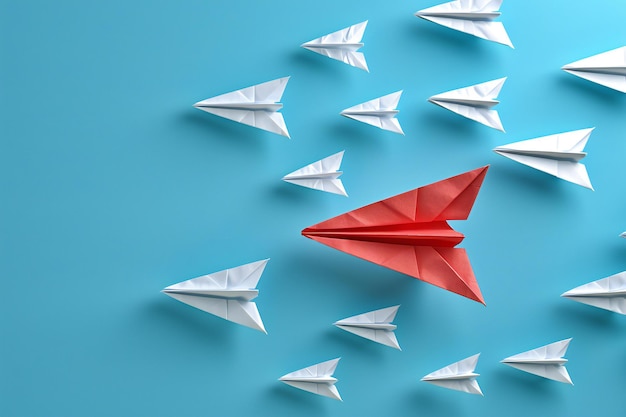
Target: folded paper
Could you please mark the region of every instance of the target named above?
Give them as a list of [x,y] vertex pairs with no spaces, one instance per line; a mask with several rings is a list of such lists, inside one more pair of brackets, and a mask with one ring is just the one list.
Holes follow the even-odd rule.
[[278,112],[283,106],[280,101],[289,78],[285,77],[224,94],[195,103],[194,107],[209,113],[231,120],[284,136],[289,136],[282,114]]
[[340,167],[344,153],[343,151],[337,153],[310,164],[287,175],[282,178],[284,181],[305,187],[327,192],[347,196],[342,182],[339,178],[342,174]]
[[579,77],[621,92],[626,94],[626,46],[595,55],[563,66],[562,70]]
[[476,379],[480,374],[474,373],[480,354],[477,354],[449,365],[425,376],[421,380],[428,383],[449,389],[474,394],[483,395],[479,385]]
[[405,135],[396,117],[399,112],[396,108],[400,99],[402,94],[402,90],[357,105],[346,109],[340,112],[342,116],[356,120],[379,128],[385,130]]
[[577,287],[562,294],[561,296],[578,302],[621,314],[626,316],[626,271],[595,281]]
[[335,385],[338,380],[332,376],[338,364],[340,358],[331,360],[307,367],[284,375],[279,380],[290,386],[319,395],[328,397],[342,401],[341,397]]
[[366,206],[304,229],[303,235],[333,248],[405,274],[479,302],[485,303],[464,249],[455,248],[465,236],[448,226],[447,220],[467,220],[489,166],[485,166]]
[[301,47],[336,60],[341,61],[347,64],[364,70],[369,72],[365,57],[363,53],[358,51],[363,45],[362,40],[368,21],[365,21],[346,28],[329,34],[302,44]]
[[459,31],[481,38],[509,46],[513,49],[513,45],[502,23],[494,20],[500,16],[499,10],[501,6],[502,0],[456,0],[422,10],[415,13],[416,16],[450,28]]
[[586,168],[580,161],[587,155],[583,150],[594,128],[589,128],[541,137],[509,144],[495,148],[494,152],[513,160],[562,179],[593,190]]
[[502,124],[497,111],[492,108],[500,102],[496,100],[500,92],[507,77],[479,84],[442,93],[429,98],[430,102],[465,117],[497,130],[504,131]]
[[568,360],[563,358],[572,339],[570,338],[521,353],[507,358],[500,362],[523,371],[529,373],[545,378],[565,383],[573,384],[565,366]]
[[265,329],[256,305],[252,300],[258,296],[257,284],[269,259],[266,259],[199,277],[178,283],[165,288],[162,292],[175,299],[196,308],[235,323],[267,333]]
[[384,345],[392,347],[401,350],[394,332],[397,326],[392,323],[397,313],[399,306],[394,306],[357,315],[340,320],[334,323],[338,328]]

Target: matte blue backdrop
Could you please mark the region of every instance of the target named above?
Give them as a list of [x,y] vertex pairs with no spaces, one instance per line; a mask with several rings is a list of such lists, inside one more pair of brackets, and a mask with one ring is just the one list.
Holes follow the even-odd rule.
[[[0,415],[9,417],[78,416],[192,417],[197,416],[486,416],[622,416],[626,376],[626,326],[623,317],[559,298],[563,291],[626,269],[626,242],[616,236],[626,228],[623,162],[626,154],[626,96],[560,72],[561,65],[626,44],[626,4],[615,1],[505,1],[502,17],[516,50],[465,35],[413,17],[413,13],[438,1],[208,1],[58,1],[0,1],[1,271]],[[362,205],[487,164],[492,164],[469,221],[453,224],[468,237],[464,241],[488,307],[301,238],[300,229]],[[183,305],[158,292],[175,282],[267,257],[272,258],[259,284],[258,306],[270,335],[235,325]],[[495,146],[529,138],[596,125],[588,146],[587,164],[596,192],[552,178],[490,152]],[[284,98],[284,114],[292,140],[214,117],[190,107],[198,100],[291,74]],[[508,75],[498,106],[507,134],[464,119],[425,101],[430,95]],[[574,386],[543,380],[497,363],[504,357],[568,337],[574,338],[567,355]],[[368,19],[364,50],[371,74],[298,48],[302,42]],[[397,321],[402,352],[366,341],[330,326],[338,318],[401,303]],[[279,181],[283,174],[345,148],[343,170],[349,198],[309,190]],[[404,88],[399,116],[406,138],[340,117],[340,109]],[[284,373],[341,355],[336,374],[344,403],[301,392],[276,381]],[[485,397],[471,396],[418,382],[424,374],[481,351],[478,370]]]

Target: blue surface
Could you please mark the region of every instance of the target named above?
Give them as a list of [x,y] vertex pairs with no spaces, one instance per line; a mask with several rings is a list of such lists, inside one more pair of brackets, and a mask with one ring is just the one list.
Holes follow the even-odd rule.
[[[561,72],[561,65],[624,45],[626,5],[615,1],[504,2],[502,18],[516,49],[474,38],[414,17],[413,13],[438,1],[241,1],[5,1],[0,2],[1,271],[0,416],[102,416],[433,416],[622,416],[626,375],[626,324],[623,317],[558,297],[566,290],[626,269],[626,242],[616,236],[626,228],[623,162],[626,155],[626,96]],[[487,164],[492,165],[470,218],[452,225],[467,236],[464,242],[487,303],[487,307],[300,237],[300,229],[365,204]],[[169,284],[271,256],[260,285],[258,305],[269,335],[229,323],[186,306],[158,293]],[[559,180],[494,154],[491,148],[522,139],[596,126],[588,145],[586,163],[596,192]],[[227,121],[191,108],[198,100],[291,74],[284,98],[284,114],[292,140]],[[430,95],[508,75],[498,106],[506,134],[466,120],[425,101]],[[501,358],[568,337],[574,338],[567,356],[574,387],[544,380],[499,364]],[[299,48],[300,43],[369,18],[364,42],[370,74]],[[330,326],[336,319],[400,303],[397,325],[402,352],[369,342]],[[279,181],[284,174],[345,148],[343,175],[349,198],[309,190]],[[340,109],[404,88],[399,116],[406,138],[340,117]],[[282,374],[341,355],[336,375],[344,403],[302,392],[277,382]],[[481,351],[478,370],[484,399],[418,382],[424,374]]]

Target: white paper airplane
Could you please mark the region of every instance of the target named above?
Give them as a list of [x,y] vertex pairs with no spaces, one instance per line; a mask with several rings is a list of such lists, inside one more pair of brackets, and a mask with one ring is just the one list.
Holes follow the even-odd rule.
[[257,284],[269,259],[266,259],[217,272],[174,284],[162,290],[165,294],[179,301],[232,322],[267,333],[265,329],[255,303],[251,301],[258,296]]
[[590,81],[624,93],[626,93],[626,46],[595,55],[569,64],[562,67],[564,71]]
[[626,238],[626,231],[624,232],[622,232],[619,236],[623,238]]
[[398,121],[395,117],[399,112],[396,108],[400,99],[402,94],[402,89],[400,91],[377,98],[357,105],[344,110],[340,114],[346,117],[389,131],[405,135]]
[[281,178],[287,182],[306,187],[331,193],[348,196],[339,177],[342,175],[342,171],[339,171],[344,151],[342,151],[310,164],[291,173]]
[[497,111],[491,109],[500,102],[496,100],[500,92],[507,77],[471,86],[450,91],[430,97],[429,101],[460,115],[490,127],[505,132]]
[[361,43],[368,20],[329,34],[302,44],[301,47],[361,69],[369,72],[367,64],[363,53],[357,51],[365,44]]
[[514,143],[495,148],[494,152],[513,160],[565,180],[593,190],[586,168],[580,161],[587,155],[583,150],[594,128],[589,128],[541,137]]
[[568,360],[563,358],[565,354],[569,344],[572,339],[570,338],[521,353],[507,358],[500,362],[523,371],[549,379],[564,383],[573,384],[567,370],[564,365]]
[[279,111],[283,106],[280,101],[290,76],[278,79],[224,94],[195,103],[194,107],[209,113],[241,123],[284,136],[290,137],[282,115]]
[[595,281],[580,286],[568,291],[560,296],[568,298],[581,303],[612,311],[626,316],[626,271]]
[[341,329],[381,344],[401,350],[394,332],[397,326],[391,323],[394,319],[397,313],[399,305],[369,312],[357,315],[340,320],[333,324]]
[[332,376],[338,363],[340,358],[331,360],[307,367],[294,372],[289,373],[278,379],[284,383],[299,389],[342,401],[340,394],[335,386],[335,384],[338,380]]
[[416,16],[453,29],[459,31],[470,34],[477,37],[496,42],[514,48],[512,43],[502,23],[493,21],[501,15],[499,11],[502,0],[456,0],[422,10],[415,13]]
[[480,354],[475,355],[449,365],[425,376],[421,380],[435,385],[454,390],[466,392],[466,393],[483,395],[476,378],[480,375],[474,372]]

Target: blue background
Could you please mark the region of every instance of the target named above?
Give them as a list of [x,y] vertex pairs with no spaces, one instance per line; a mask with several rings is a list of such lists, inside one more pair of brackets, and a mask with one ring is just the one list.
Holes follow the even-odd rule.
[[[413,13],[438,1],[192,1],[19,1],[0,2],[0,179],[1,271],[0,416],[75,416],[465,416],[622,416],[626,381],[626,324],[621,316],[559,298],[562,291],[625,270],[626,242],[616,236],[626,228],[623,162],[626,154],[626,96],[559,71],[563,64],[625,45],[626,4],[614,1],[505,1],[502,18],[516,49],[474,38],[414,17]],[[492,164],[470,219],[452,225],[467,236],[464,242],[488,307],[302,238],[299,230],[340,213],[487,164]],[[269,335],[229,323],[179,303],[158,292],[168,284],[268,257],[272,258],[260,282],[257,302]],[[518,140],[595,126],[585,161],[596,192],[556,179],[492,153],[491,148]],[[215,117],[190,107],[195,101],[287,75],[292,75],[283,98],[283,112],[292,140]],[[467,120],[426,102],[430,95],[506,76],[498,107],[507,134]],[[573,336],[567,356],[574,387],[546,380],[498,364],[503,357]],[[299,48],[300,43],[368,19],[364,42],[370,74]],[[364,340],[330,326],[336,319],[401,303],[396,322],[402,352]],[[343,180],[350,198],[309,190],[279,181],[284,174],[345,148]],[[341,109],[404,88],[399,116],[406,138],[340,117]],[[295,390],[275,380],[288,372],[341,355],[336,375],[344,403]],[[481,351],[477,372],[485,397],[472,396],[419,382],[422,375]]]

